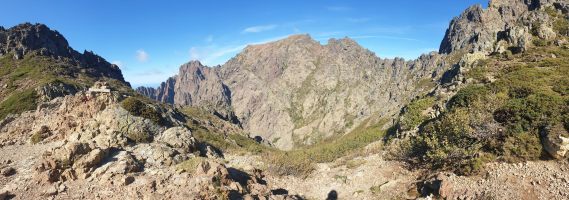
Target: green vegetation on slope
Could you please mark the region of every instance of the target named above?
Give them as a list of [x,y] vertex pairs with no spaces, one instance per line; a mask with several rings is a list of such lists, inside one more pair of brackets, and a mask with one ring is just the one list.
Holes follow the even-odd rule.
[[[189,120],[188,125],[192,131],[193,135],[200,141],[204,142],[217,148],[224,152],[239,153],[251,153],[260,155],[267,165],[267,170],[271,173],[278,175],[292,175],[302,177],[308,176],[314,169],[316,163],[331,162],[342,157],[359,152],[367,145],[373,142],[380,141],[385,137],[386,130],[381,129],[386,122],[384,119],[379,122],[371,125],[366,121],[349,133],[345,135],[327,139],[318,143],[303,148],[290,151],[284,151],[268,147],[258,143],[241,133],[233,133],[223,134],[205,127],[201,124],[195,121]],[[212,123],[217,123],[215,117],[205,111],[194,108],[184,108],[184,113],[192,118],[205,120]],[[221,127],[217,124],[216,127]]]
[[[240,133],[225,134],[219,133],[215,130],[210,130],[195,120],[189,120],[187,124],[196,138],[225,152],[242,153],[250,152],[251,153],[257,154],[272,150],[272,148],[264,146],[245,136]],[[228,123],[202,109],[193,107],[186,107],[181,111],[188,116],[195,119],[199,119],[211,124],[215,127],[223,127],[223,123]]]
[[[447,111],[441,116],[424,124],[421,128],[419,135],[411,139],[410,157],[415,159],[415,164],[424,163],[436,169],[447,169],[464,174],[470,174],[479,171],[485,162],[496,161],[515,162],[540,159],[544,154],[539,134],[545,127],[563,124],[568,128],[569,98],[567,90],[569,86],[569,50],[561,47],[535,47],[527,52],[504,59],[500,55],[496,55],[481,63],[466,76],[474,79],[479,83],[470,85],[462,89],[449,101]],[[496,80],[490,84],[486,76],[495,76]]]
[[37,95],[34,89],[27,89],[27,90],[15,92],[10,96],[6,99],[0,103],[0,119],[5,118],[8,114],[13,113],[20,113],[24,111],[31,110],[35,109],[37,105]]
[[[22,112],[35,109],[38,100],[38,96],[34,89],[50,84],[64,84],[79,89],[91,86],[97,79],[89,75],[73,62],[67,59],[55,59],[50,57],[38,55],[35,51],[25,55],[23,59],[19,60],[14,60],[13,55],[9,54],[0,57],[0,81],[2,89],[0,92],[0,120],[6,117],[7,114],[18,114]],[[132,90],[123,83],[117,80],[111,79],[107,79],[111,88],[122,91],[129,91],[132,95]]]
[[432,107],[435,102],[435,98],[433,97],[425,97],[423,98],[415,99],[406,106],[404,110],[405,110],[403,115],[402,115],[400,123],[401,129],[406,130],[408,130],[419,125],[423,122],[430,118],[427,117],[429,116],[425,116],[422,112],[428,108]]
[[334,138],[329,139],[301,149],[289,151],[276,151],[266,156],[270,164],[268,170],[272,173],[279,175],[293,175],[303,177],[308,176],[314,169],[314,163],[330,162],[347,155],[354,153],[369,144],[376,141],[382,140],[386,134],[386,130],[382,130],[382,126],[386,123],[383,121],[370,126],[366,126],[367,122],[364,122],[348,134]]

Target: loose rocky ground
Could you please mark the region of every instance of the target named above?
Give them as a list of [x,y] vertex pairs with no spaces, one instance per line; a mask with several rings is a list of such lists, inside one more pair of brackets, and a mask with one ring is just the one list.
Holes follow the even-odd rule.
[[492,163],[487,166],[487,171],[479,176],[466,177],[453,175],[447,176],[443,182],[447,182],[446,187],[441,190],[441,195],[449,199],[552,199],[568,199],[569,197],[569,167],[567,161],[535,161],[515,164],[499,163]]

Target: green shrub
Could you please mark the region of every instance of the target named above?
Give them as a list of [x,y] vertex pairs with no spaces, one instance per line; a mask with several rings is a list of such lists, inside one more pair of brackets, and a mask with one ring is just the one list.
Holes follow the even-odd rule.
[[44,140],[45,139],[42,133],[38,132],[34,133],[30,138],[30,141],[32,144],[36,144]]
[[463,165],[478,152],[481,147],[476,140],[476,139],[471,136],[472,130],[469,126],[469,117],[467,111],[463,109],[456,109],[451,112],[445,113],[441,119],[430,123],[425,126],[422,134],[415,138],[413,142],[414,150],[414,154],[418,155],[426,162],[437,168],[459,168]]
[[507,138],[504,144],[503,149],[503,155],[504,153],[503,160],[510,162],[516,162],[530,160],[535,160],[539,159],[542,153],[542,145],[539,138],[537,134],[532,134],[524,132],[520,133],[513,134]]
[[533,94],[526,98],[516,99],[512,99],[503,107],[494,112],[494,117],[496,121],[508,125],[514,133],[536,130],[553,122],[559,121],[563,105],[563,102],[561,98],[544,94]]
[[562,79],[555,81],[555,85],[554,83],[552,90],[560,94],[561,95],[565,96],[569,95],[569,79]]
[[550,42],[544,39],[536,38],[531,42],[536,46],[541,47],[542,47],[550,45]]
[[135,97],[129,97],[124,100],[123,100],[121,104],[123,108],[127,110],[130,114],[148,119],[160,125],[164,125],[164,121],[162,117],[158,111]]
[[187,172],[191,174],[195,172],[197,168],[200,163],[204,162],[205,159],[201,157],[193,157],[176,165],[176,168],[178,171]]
[[264,158],[267,159],[268,166],[267,170],[271,173],[280,176],[287,176],[289,175],[304,178],[308,177],[309,174],[315,170],[315,162],[308,157],[310,157],[306,152],[300,151],[294,151],[290,152],[280,152],[269,154]]
[[435,101],[434,97],[425,97],[423,98],[417,99],[413,101],[407,105],[404,113],[399,124],[400,124],[401,129],[405,130],[409,130],[419,125],[423,122],[429,119],[429,116],[427,116],[423,115],[423,111],[424,111],[429,108],[432,107]]
[[480,97],[481,98],[489,94],[489,92],[488,88],[484,86],[474,85],[470,85],[458,91],[456,95],[452,97],[448,104],[450,109],[457,107],[468,107],[472,105],[474,101],[480,101]]
[[532,94],[533,94],[533,89],[529,87],[525,86],[513,86],[513,87],[509,92],[509,96],[512,98],[525,98]]

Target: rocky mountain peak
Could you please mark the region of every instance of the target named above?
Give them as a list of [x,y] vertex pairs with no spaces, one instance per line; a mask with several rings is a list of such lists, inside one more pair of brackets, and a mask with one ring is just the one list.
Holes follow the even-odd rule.
[[247,54],[247,52],[271,51],[275,51],[278,49],[285,49],[291,47],[304,47],[314,45],[319,45],[318,41],[314,40],[309,34],[298,34],[294,35],[291,35],[285,38],[271,42],[261,44],[257,44],[249,45],[243,50],[242,54]]
[[509,50],[515,53],[524,51],[530,45],[532,36],[536,32],[538,32],[538,36],[543,39],[550,39],[556,34],[552,31],[550,15],[541,11],[548,7],[562,7],[567,5],[567,1],[553,0],[491,0],[488,7],[486,10],[480,5],[474,5],[465,10],[460,16],[456,17],[451,21],[439,48],[439,53],[444,54],[448,54],[458,51],[492,53],[501,53]]
[[71,48],[64,36],[57,31],[51,29],[43,24],[39,24],[23,23],[8,29],[0,29],[0,56],[8,55],[12,55],[15,60],[23,59],[25,55],[31,54],[39,56],[51,57],[62,62],[70,62],[65,65],[79,66],[91,76],[99,78],[106,77],[116,79],[128,85],[123,76],[118,66],[110,63],[103,58],[91,51],[85,51],[80,53]]
[[205,66],[199,61],[197,60],[192,60],[186,63],[181,66],[183,68],[200,68]]
[[43,55],[71,57],[73,51],[70,47],[66,39],[58,32],[50,29],[44,24],[38,24],[24,23],[5,30],[6,29],[0,30],[0,54],[5,54],[11,52],[15,53],[17,57],[32,51],[37,50]]

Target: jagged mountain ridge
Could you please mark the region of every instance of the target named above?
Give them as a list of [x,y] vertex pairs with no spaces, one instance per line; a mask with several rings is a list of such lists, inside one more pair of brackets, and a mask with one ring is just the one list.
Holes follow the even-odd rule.
[[86,51],[79,53],[69,46],[68,42],[59,32],[49,29],[45,24],[35,24],[25,23],[6,29],[0,26],[0,57],[11,53],[16,60],[23,59],[24,55],[36,52],[40,56],[44,56],[62,60],[69,60],[74,65],[81,66],[85,72],[93,76],[108,77],[126,83],[126,82],[118,66],[108,62],[103,58],[95,54],[91,51]]
[[194,60],[182,66],[178,75],[173,77],[156,89],[138,88],[139,92],[160,101],[181,105],[209,107],[228,119],[234,114],[246,131],[250,132],[252,136],[260,136],[282,148],[289,149],[299,145],[313,143],[321,139],[346,132],[357,126],[366,119],[374,116],[376,121],[383,116],[391,116],[397,114],[401,105],[421,92],[421,87],[416,87],[416,83],[420,80],[427,84],[435,76],[439,76],[444,69],[441,56],[435,53],[425,55],[414,61],[406,61],[402,59],[381,59],[349,38],[329,40],[327,45],[322,45],[307,35],[294,35],[285,39],[265,44],[248,46],[239,54],[220,67],[207,67]]

